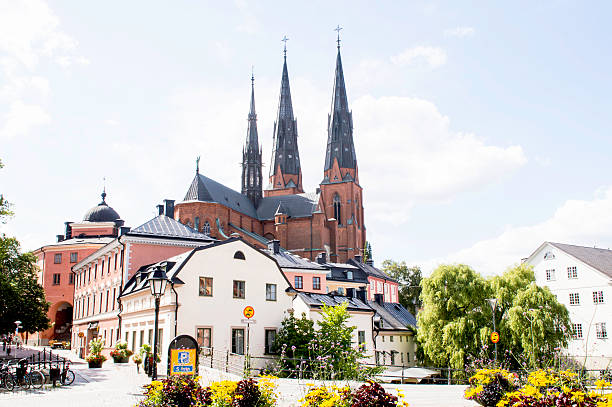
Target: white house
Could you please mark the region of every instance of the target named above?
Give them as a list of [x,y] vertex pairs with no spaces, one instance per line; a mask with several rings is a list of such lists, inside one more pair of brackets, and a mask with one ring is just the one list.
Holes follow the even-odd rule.
[[544,242],[525,262],[534,268],[537,285],[548,287],[561,303],[568,308],[573,328],[567,353],[580,363],[584,363],[587,369],[604,369],[610,366],[612,359],[612,346],[608,332],[612,319],[612,250],[548,242]]
[[[185,334],[192,336],[205,348],[212,348],[236,355],[245,355],[247,345],[251,356],[264,356],[273,342],[286,310],[290,309],[295,292],[273,258],[239,239],[231,238],[224,241],[197,248],[189,252],[158,263],[166,268],[167,276],[173,285],[168,284],[165,294],[160,302],[159,327],[162,360],[159,371],[164,370],[167,362],[167,346],[176,335]],[[154,303],[147,280],[151,267],[143,267],[129,280],[121,294],[121,337],[128,342],[128,347],[136,352],[143,343],[153,344]],[[247,325],[242,311],[248,306],[254,307],[254,315],[247,335]]]

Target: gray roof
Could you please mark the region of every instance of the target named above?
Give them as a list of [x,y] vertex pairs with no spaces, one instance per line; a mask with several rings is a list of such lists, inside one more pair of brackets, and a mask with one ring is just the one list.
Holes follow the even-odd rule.
[[401,304],[385,302],[381,305],[374,301],[368,301],[369,306],[375,310],[376,314],[380,316],[383,322],[382,329],[385,330],[407,330],[409,325],[410,326],[416,327],[416,318],[405,308]]
[[114,237],[91,237],[83,236],[85,237],[80,237],[68,239],[60,242],[49,244],[42,247],[61,246],[73,245],[84,244],[96,244],[105,245],[109,243],[115,239]]
[[552,245],[605,274],[612,279],[612,250],[599,248],[578,246],[573,245],[549,242]]
[[371,312],[374,310],[367,304],[355,297],[349,297],[332,294],[321,294],[315,293],[299,292],[297,295],[311,308],[322,308],[323,305],[334,306],[341,305],[346,302],[348,303],[347,310],[362,311],[367,311]]
[[319,194],[315,193],[303,193],[301,194],[297,194],[266,197],[261,200],[257,209],[257,219],[264,220],[273,219],[276,212],[280,206],[283,212],[293,218],[304,217],[310,217],[313,213],[318,211],[319,198]]
[[183,264],[189,257],[193,250],[192,250],[156,263],[142,266],[128,281],[119,295],[123,296],[143,290],[148,289],[149,285],[147,278],[152,266],[166,264],[167,266],[166,271],[167,277],[173,284],[184,284],[177,276],[178,272]]
[[248,197],[221,184],[201,174],[196,174],[183,201],[191,201],[216,202],[224,205],[253,218],[257,218],[257,213],[253,204]]
[[307,259],[291,253],[281,248],[281,250],[276,254],[269,250],[262,250],[275,259],[278,263],[281,268],[291,268],[306,269],[315,270],[325,272],[329,269],[321,265]]
[[129,233],[129,235],[142,235],[164,237],[168,237],[203,240],[212,242],[216,240],[205,234],[199,232],[165,215],[160,215],[133,229]]
[[120,220],[120,215],[112,208],[105,202],[106,192],[101,193],[102,201],[97,205],[88,210],[84,216],[83,221],[96,222],[114,222]]
[[359,268],[365,272],[369,276],[370,276],[394,282],[398,282],[397,281],[381,270],[373,266],[366,263],[360,262],[353,259],[348,259],[348,263],[353,265]]

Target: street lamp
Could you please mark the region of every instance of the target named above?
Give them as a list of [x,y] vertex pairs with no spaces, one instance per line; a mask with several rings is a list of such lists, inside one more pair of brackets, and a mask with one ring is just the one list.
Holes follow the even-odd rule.
[[[487,299],[488,302],[492,310],[493,327],[493,331],[496,332],[495,311],[498,302],[499,301],[495,298],[491,299]],[[495,355],[495,363],[497,363],[497,342],[494,343]]]
[[149,283],[151,290],[151,292],[155,299],[155,314],[154,335],[153,358],[153,365],[152,380],[157,380],[157,365],[156,361],[158,342],[158,319],[160,300],[161,296],[164,294],[168,280],[165,270],[165,267],[156,266],[148,278]]

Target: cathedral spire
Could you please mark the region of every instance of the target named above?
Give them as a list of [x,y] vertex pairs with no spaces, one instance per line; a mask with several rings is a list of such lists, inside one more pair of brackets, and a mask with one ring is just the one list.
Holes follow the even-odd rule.
[[257,117],[255,109],[254,82],[254,76],[252,72],[251,81],[251,93],[250,108],[248,116],[248,126],[245,146],[243,150],[242,171],[242,194],[248,196],[256,208],[262,196],[262,166],[261,151],[258,144]]
[[285,42],[280,94],[277,116],[274,126],[273,143],[273,148],[270,172],[270,181],[269,190],[287,190],[286,193],[299,193],[303,192],[302,185],[302,178],[297,141],[297,122],[294,118],[287,65],[286,45],[287,37],[283,37],[284,44]]
[[347,95],[344,78],[340,50],[340,40],[338,35],[338,48],[336,62],[334,84],[331,107],[331,111],[328,117],[328,135],[325,165],[324,169],[327,177],[327,172],[333,168],[336,159],[342,175],[343,179],[346,175],[344,169],[350,169],[349,173],[355,180],[357,165],[353,139],[353,130],[352,113],[349,109]]

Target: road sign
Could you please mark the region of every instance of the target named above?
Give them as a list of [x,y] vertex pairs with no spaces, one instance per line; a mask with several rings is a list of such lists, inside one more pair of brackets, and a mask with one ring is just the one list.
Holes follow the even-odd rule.
[[168,348],[168,375],[197,375],[198,371],[198,359],[199,347],[196,340],[192,337],[188,335],[180,335],[172,340]]
[[255,312],[254,311],[253,307],[249,306],[246,306],[243,311],[243,315],[248,319],[252,318],[253,317]]
[[491,335],[491,341],[496,344],[497,343],[498,343],[500,338],[498,333],[497,332],[493,332]]
[[241,322],[244,323],[252,324],[256,324],[256,320],[252,319],[241,319]]

